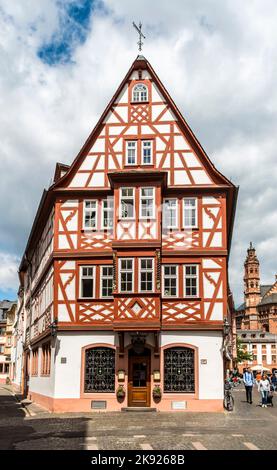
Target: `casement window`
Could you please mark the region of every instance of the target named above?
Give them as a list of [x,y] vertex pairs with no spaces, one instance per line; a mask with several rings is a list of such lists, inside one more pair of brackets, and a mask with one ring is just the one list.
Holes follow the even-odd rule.
[[43,344],[42,347],[42,354],[41,371],[41,375],[50,375],[51,367],[51,348],[50,341],[49,343]]
[[120,291],[123,292],[133,292],[133,283],[134,279],[133,266],[133,259],[127,258],[123,258],[119,260],[120,264],[119,265],[119,279]]
[[104,200],[103,199],[102,212],[102,228],[105,229],[112,229],[113,227],[114,205],[113,198],[108,198]]
[[153,290],[154,268],[153,258],[144,258],[140,259],[140,291],[143,292],[152,292]]
[[95,267],[93,266],[81,266],[80,269],[80,297],[83,298],[90,298],[94,297],[94,290],[95,284],[94,280],[95,276]]
[[102,266],[101,269],[101,296],[106,298],[107,297],[112,297],[113,289],[113,266]]
[[121,192],[120,209],[121,207],[120,214],[121,218],[127,219],[131,219],[134,218],[134,188],[121,188]]
[[198,286],[199,282],[198,277],[198,266],[196,265],[184,265],[184,293],[186,297],[197,297],[198,295]]
[[148,93],[147,86],[141,83],[138,84],[133,87],[133,93],[132,100],[135,102],[143,102],[148,101]]
[[197,198],[184,198],[183,201],[183,227],[186,228],[193,228],[197,227],[198,222],[197,219]]
[[140,217],[143,218],[153,218],[154,216],[154,188],[148,187],[146,188],[141,188],[140,207]]
[[142,164],[145,165],[152,165],[153,161],[153,143],[150,139],[150,141],[143,140],[142,143]]
[[84,229],[92,230],[96,230],[97,226],[97,201],[95,200],[86,200],[88,201],[84,201],[84,221],[83,225]]
[[163,205],[163,224],[164,228],[176,228],[178,227],[178,223],[177,214],[178,208],[177,199],[173,198],[169,198],[171,199],[165,199]]
[[178,294],[178,266],[176,265],[164,265],[163,268],[163,296],[166,297],[176,297]]
[[137,163],[137,141],[127,141],[126,144],[127,147],[126,152],[126,164],[129,165],[136,165]]

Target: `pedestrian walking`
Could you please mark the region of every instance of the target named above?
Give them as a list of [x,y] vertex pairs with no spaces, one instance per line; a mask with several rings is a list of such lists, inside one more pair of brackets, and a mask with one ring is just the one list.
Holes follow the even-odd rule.
[[252,404],[252,394],[253,386],[255,382],[254,376],[252,371],[251,370],[249,366],[244,373],[243,376],[243,381],[245,386],[246,394],[246,399],[248,403]]
[[275,371],[277,370],[273,371],[271,378],[271,384],[273,388],[273,391],[276,391],[277,389],[277,371]]
[[268,395],[270,391],[270,382],[267,377],[267,374],[265,373],[264,372],[261,379],[258,383],[258,389],[261,395],[262,401],[262,406],[263,408],[267,408]]

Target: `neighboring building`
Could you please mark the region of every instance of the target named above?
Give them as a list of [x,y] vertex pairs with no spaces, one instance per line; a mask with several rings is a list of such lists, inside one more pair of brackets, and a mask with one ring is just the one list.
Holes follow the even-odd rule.
[[23,348],[25,329],[25,320],[26,320],[24,299],[25,299],[24,293],[24,289],[20,287],[18,295],[17,309],[12,331],[13,343],[11,354],[11,361],[13,365],[12,373],[10,373],[10,377],[14,385],[18,391],[22,392],[24,391],[23,376],[23,365],[24,353]]
[[251,242],[244,265],[244,293],[245,301],[236,311],[236,319],[237,333],[243,344],[244,349],[253,354],[253,361],[246,362],[240,365],[241,368],[251,365],[262,365],[270,369],[277,367],[276,353],[277,341],[277,275],[273,285],[260,285],[260,270],[259,261],[256,255],[256,251]]
[[[20,267],[20,275],[23,303],[19,310],[24,328],[24,389],[30,398],[54,411],[87,411],[93,409],[117,410],[129,406],[150,406],[162,410],[180,409],[210,411],[223,410],[224,353],[229,345],[224,340],[224,321],[228,312],[228,262],[237,193],[237,188],[214,167],[149,63],[143,56],[138,56],[91,134],[71,166],[57,164],[53,185],[43,195]],[[155,385],[160,385],[162,393],[161,400],[155,400],[151,394]],[[122,385],[126,397],[118,399],[116,392]]]
[[12,327],[15,315],[16,307],[16,303],[8,300],[0,301],[0,383],[5,383],[10,374],[11,364],[12,333]]

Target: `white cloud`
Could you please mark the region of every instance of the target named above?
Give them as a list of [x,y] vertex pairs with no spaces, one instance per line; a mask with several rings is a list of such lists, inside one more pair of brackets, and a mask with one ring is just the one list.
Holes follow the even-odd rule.
[[0,251],[0,291],[3,293],[8,293],[12,289],[16,291],[18,287],[18,275],[19,257]]
[[242,272],[246,249],[250,240],[255,244],[261,263],[262,279],[268,282],[274,278],[276,263],[272,251],[277,243],[276,196],[277,173],[276,166],[275,143],[277,116],[277,75],[276,56],[277,32],[276,28],[277,4],[275,0],[267,0],[266,4],[257,0],[197,0],[175,0],[171,2],[163,0],[132,2],[125,0],[107,0],[103,2],[109,12],[107,16],[98,11],[93,15],[89,34],[85,43],[76,48],[70,64],[50,67],[42,63],[37,56],[37,50],[58,29],[58,3],[54,0],[29,0],[25,2],[0,0],[0,68],[0,101],[2,112],[0,116],[0,140],[1,144],[0,167],[1,180],[0,191],[0,246],[4,252],[22,254],[43,186],[48,186],[56,161],[71,163],[137,54],[136,44],[137,36],[131,22],[142,20],[146,37],[143,53],[147,57],[218,169],[240,186],[237,216],[234,232],[230,276],[238,301],[243,287]]

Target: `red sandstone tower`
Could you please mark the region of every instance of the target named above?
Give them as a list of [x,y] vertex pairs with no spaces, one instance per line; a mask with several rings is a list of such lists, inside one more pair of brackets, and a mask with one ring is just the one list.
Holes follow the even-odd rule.
[[242,327],[244,329],[258,329],[258,317],[257,306],[261,299],[260,284],[259,261],[256,255],[256,251],[251,242],[250,241],[250,246],[247,251],[247,256],[244,265],[244,286],[245,308],[245,318]]

